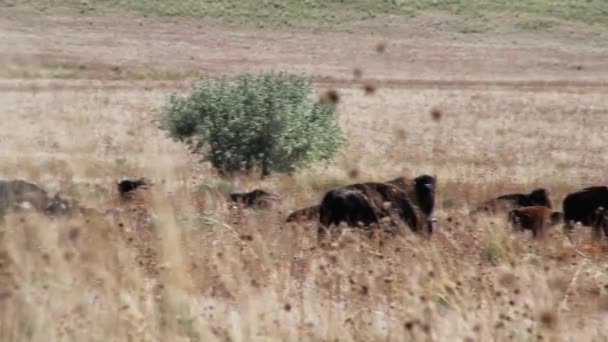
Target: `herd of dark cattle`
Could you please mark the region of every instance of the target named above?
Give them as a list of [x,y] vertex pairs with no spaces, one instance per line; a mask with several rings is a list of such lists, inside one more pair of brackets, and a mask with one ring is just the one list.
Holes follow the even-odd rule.
[[[287,222],[317,221],[319,236],[325,235],[335,227],[343,223],[351,227],[359,227],[371,230],[386,219],[393,223],[403,223],[413,231],[431,237],[436,222],[435,210],[437,181],[435,176],[423,174],[412,179],[401,177],[382,182],[357,183],[331,189],[324,194],[320,203],[294,211],[285,218]],[[518,231],[530,230],[534,238],[542,238],[549,227],[562,223],[566,233],[571,233],[576,223],[591,227],[594,237],[600,237],[602,230],[608,238],[608,186],[594,186],[585,188],[569,194],[562,201],[562,212],[554,211],[547,189],[537,188],[528,193],[515,193],[502,195],[483,202],[468,213],[472,220],[476,220],[482,215],[496,215],[505,214],[508,223]],[[256,201],[276,196],[263,190],[257,189],[251,192],[230,194],[231,200],[240,202],[250,206],[255,206]]]
[[[350,227],[364,229],[371,232],[378,228],[394,232],[402,231],[399,225],[407,225],[411,231],[430,237],[436,225],[435,209],[437,178],[426,173],[412,179],[401,177],[382,182],[372,182],[356,183],[331,189],[324,194],[319,203],[293,212],[286,217],[286,222],[297,222],[312,221],[318,223],[318,234],[320,238],[332,233],[338,226],[345,224]],[[571,232],[574,224],[579,223],[592,228],[593,235],[596,239],[603,232],[608,238],[608,186],[592,186],[570,193],[562,201],[562,212],[553,211],[548,191],[543,188],[535,189],[529,193],[519,193],[507,194],[488,200],[470,211],[469,215],[474,221],[482,214],[491,215],[506,214],[505,218],[518,231],[530,230],[534,238],[542,238],[548,228],[562,223],[566,233]],[[0,180],[0,220],[12,209],[30,208],[51,216],[65,215],[73,211],[74,203],[63,198],[58,194],[52,196],[36,184],[21,180]],[[280,200],[279,196],[262,189],[256,189],[249,192],[233,192],[228,195],[229,201],[247,208],[266,209],[271,207],[272,203]],[[135,190],[153,185],[147,178],[127,178],[116,182],[116,188],[121,197],[125,197]]]

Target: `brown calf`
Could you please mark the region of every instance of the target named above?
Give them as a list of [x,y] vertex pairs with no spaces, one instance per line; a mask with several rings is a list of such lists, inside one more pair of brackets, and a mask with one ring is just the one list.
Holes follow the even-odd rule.
[[542,238],[546,229],[547,228],[558,223],[562,219],[562,214],[558,212],[553,212],[550,208],[543,206],[527,206],[511,210],[508,214],[509,221],[517,228],[521,230],[531,230],[534,238]]

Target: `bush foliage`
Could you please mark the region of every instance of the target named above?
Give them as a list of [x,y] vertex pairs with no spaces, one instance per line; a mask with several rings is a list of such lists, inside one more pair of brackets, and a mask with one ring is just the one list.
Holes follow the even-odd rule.
[[190,95],[171,94],[162,113],[161,122],[173,137],[189,142],[194,152],[203,154],[205,160],[210,162],[221,174],[230,174],[240,171],[260,170],[264,177],[272,171],[281,172],[292,171],[296,168],[306,166],[315,161],[331,159],[345,143],[345,138],[338,124],[334,105],[313,101],[312,96],[312,85],[308,79],[300,75],[272,72],[258,74],[245,74],[232,81],[225,76],[217,77],[203,77],[194,84],[193,90]]

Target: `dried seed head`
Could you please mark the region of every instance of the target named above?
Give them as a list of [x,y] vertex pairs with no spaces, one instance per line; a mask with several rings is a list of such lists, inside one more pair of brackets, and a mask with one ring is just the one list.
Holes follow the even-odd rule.
[[74,257],[74,253],[68,251],[64,253],[64,259],[67,261],[69,261],[73,259]]
[[365,296],[367,296],[369,293],[369,287],[366,285],[362,285],[361,288],[361,294]]
[[499,276],[498,282],[501,286],[509,288],[514,286],[513,285],[517,282],[515,281],[517,280],[515,275],[511,273],[504,273]]
[[366,83],[363,87],[363,89],[366,95],[373,95],[376,91],[377,89],[375,85],[370,83]]
[[329,90],[328,90],[322,95],[321,100],[322,103],[330,104],[335,105],[340,102],[340,96],[336,89],[331,89]]
[[430,113],[433,120],[438,121],[440,121],[443,115],[442,111],[441,110],[437,108],[433,108]]
[[248,234],[244,234],[239,237],[244,241],[251,241],[253,240],[253,236]]
[[401,128],[397,128],[399,129],[395,130],[395,133],[394,133],[397,139],[401,140],[405,140],[407,138],[407,134],[405,130],[406,129]]
[[409,331],[411,331],[413,328],[415,322],[411,321],[408,321],[404,323],[404,328]]
[[554,312],[548,311],[544,311],[540,313],[539,319],[543,327],[549,329],[553,329],[556,327],[557,323],[557,314]]
[[75,227],[68,232],[68,238],[73,241],[75,242],[79,237],[80,236],[80,232],[79,228]]
[[376,52],[379,53],[384,53],[386,50],[386,43],[384,42],[380,42],[376,44]]

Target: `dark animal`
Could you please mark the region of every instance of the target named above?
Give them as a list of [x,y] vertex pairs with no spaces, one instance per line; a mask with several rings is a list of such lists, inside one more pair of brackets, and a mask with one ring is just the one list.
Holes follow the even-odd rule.
[[421,209],[429,226],[428,229],[431,233],[433,230],[433,225],[435,221],[434,213],[436,192],[436,186],[437,178],[428,174],[424,174],[411,179],[403,177],[399,177],[388,181],[387,183],[394,185],[406,192],[408,196],[413,202],[418,207]]
[[487,201],[483,203],[471,212],[470,215],[475,215],[479,213],[494,214],[500,211],[507,211],[521,207],[534,206],[543,206],[548,208],[552,208],[548,191],[543,188],[537,188],[528,194],[516,193],[503,195]]
[[266,209],[270,208],[273,202],[280,200],[279,196],[262,189],[255,189],[249,192],[234,192],[229,194],[230,200],[235,203],[240,204],[248,208],[261,209]]
[[[430,231],[434,230],[432,226],[434,221],[433,212],[435,204],[435,198],[436,178],[429,175],[421,175],[413,179],[409,179],[405,177],[398,177],[385,182],[385,183],[393,185],[406,192],[408,196],[424,213],[429,220]],[[293,212],[287,217],[286,222],[298,222],[310,220],[319,220],[319,209],[320,205],[313,205]]]
[[323,198],[320,206],[319,215],[320,224],[324,227],[328,227],[332,224],[336,226],[343,222],[350,226],[355,226],[360,225],[367,226],[373,223],[378,223],[377,210],[369,199],[362,191],[355,189],[338,188],[327,192]]
[[44,189],[33,183],[21,180],[0,180],[0,217],[12,210],[25,207],[30,207],[37,211],[48,215],[55,216],[68,213],[70,205],[68,201],[57,194],[51,197]]
[[296,222],[309,221],[318,220],[319,218],[320,205],[315,205],[297,210],[288,215],[285,222]]
[[604,232],[604,236],[608,238],[608,211],[603,207],[597,208],[592,218],[593,235],[594,239],[598,239],[602,236],[600,230]]
[[547,228],[556,225],[561,221],[562,213],[558,212],[553,212],[550,208],[543,206],[529,206],[525,207],[522,207],[511,210],[508,214],[508,220],[513,226],[519,230],[531,230],[534,238],[542,238]]
[[571,232],[575,223],[580,222],[582,225],[592,227],[595,238],[600,236],[600,229],[603,229],[606,236],[608,237],[608,229],[606,226],[606,210],[608,207],[608,187],[604,186],[588,187],[567,195],[564,199],[562,203],[564,218],[565,228],[567,232]]
[[[411,201],[406,192],[391,184],[372,182],[354,184],[331,190],[326,193],[321,203],[319,211],[319,237],[329,230],[331,224],[343,221],[350,225],[357,219],[366,227],[374,223],[378,224],[380,219],[387,217],[397,217],[408,225],[413,232],[420,232],[427,226],[427,233],[431,233],[432,225],[427,223],[424,213]],[[333,205],[340,202],[350,198],[354,203],[347,205]],[[362,217],[354,208],[358,208],[367,214]],[[368,214],[371,208],[375,215]],[[365,199],[367,204],[360,203]],[[357,197],[356,193],[362,194]]]
[[124,178],[118,181],[117,182],[117,187],[119,194],[123,197],[135,190],[139,188],[146,188],[153,184],[147,178],[142,177],[138,178]]

